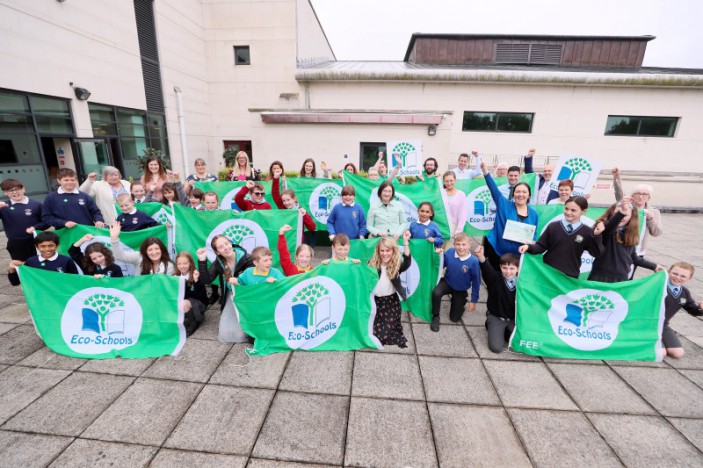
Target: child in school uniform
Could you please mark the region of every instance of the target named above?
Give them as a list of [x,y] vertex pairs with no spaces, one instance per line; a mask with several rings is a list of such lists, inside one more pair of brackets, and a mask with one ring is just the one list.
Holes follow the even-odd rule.
[[189,206],[196,210],[204,210],[203,201],[204,192],[201,190],[196,188],[192,188],[188,194]]
[[135,208],[135,205],[130,194],[120,194],[117,198],[117,203],[122,213],[118,215],[117,220],[121,226],[121,230],[125,232],[132,232],[160,225],[157,221],[149,216],[145,213]]
[[94,200],[87,193],[77,190],[78,182],[76,173],[71,168],[61,168],[56,175],[60,186],[57,191],[49,193],[45,199],[42,210],[42,219],[44,223],[57,229],[65,227],[70,229],[78,224],[100,227],[104,227],[104,219]]
[[434,217],[434,210],[433,205],[429,202],[422,202],[418,208],[418,220],[415,220],[410,223],[409,230],[413,239],[425,239],[433,243],[436,248],[440,249],[444,243],[444,239],[437,224],[433,221]]
[[330,240],[334,240],[334,237],[338,234],[344,234],[350,239],[363,239],[367,236],[366,218],[362,207],[354,201],[356,193],[353,185],[347,185],[342,188],[341,194],[342,202],[334,206],[328,218],[327,225]]
[[[239,192],[235,196],[235,203],[242,211],[261,210],[271,210],[272,208],[270,204],[264,200],[265,190],[263,184],[251,180],[247,180],[246,185],[241,188]],[[249,192],[251,200],[244,199]]]
[[220,205],[219,197],[216,192],[209,191],[204,193],[203,198],[203,206],[206,211],[214,211],[218,210]]
[[194,260],[190,253],[186,252],[180,252],[176,258],[176,269],[174,276],[181,276],[185,278],[185,292],[183,305],[185,311],[183,324],[186,331],[186,336],[192,335],[204,321],[207,304],[207,292],[204,284],[200,279],[200,274],[196,268]]
[[478,259],[483,280],[486,284],[488,294],[487,303],[487,316],[485,324],[488,335],[488,347],[492,353],[501,353],[505,344],[509,339],[515,327],[515,308],[517,276],[519,272],[519,259],[516,254],[506,253],[500,257],[500,273],[493,268],[484,255],[484,248],[480,246],[474,251]]
[[410,268],[412,261],[410,250],[410,232],[406,230],[403,236],[405,248],[402,256],[396,240],[392,237],[381,238],[376,245],[373,257],[369,260],[368,265],[377,269],[379,281],[374,291],[374,299],[376,306],[376,314],[373,328],[374,334],[383,345],[396,345],[401,348],[407,347],[407,340],[404,335],[401,323],[401,307],[400,300],[406,300],[406,292],[401,283],[400,274]]
[[260,246],[253,249],[251,255],[254,266],[244,271],[239,277],[234,279],[234,284],[242,286],[260,284],[265,282],[272,283],[279,279],[283,279],[285,277],[281,271],[272,267],[272,251],[266,247]]
[[274,171],[272,182],[272,196],[276,205],[280,209],[298,209],[303,216],[303,224],[306,230],[303,234],[303,242],[313,248],[315,247],[317,238],[316,222],[306,210],[299,205],[295,192],[291,189],[281,190],[281,178],[282,170]]
[[350,238],[345,234],[341,233],[335,235],[331,245],[332,253],[332,258],[323,260],[321,263],[325,265],[332,263],[352,263],[356,264],[360,263],[360,259],[353,259],[348,256],[350,249]]
[[522,245],[519,249],[519,253],[541,254],[546,252],[543,257],[543,262],[571,277],[578,278],[581,266],[581,256],[585,250],[592,256],[598,258],[604,251],[601,234],[604,228],[603,224],[599,223],[592,229],[581,222],[581,218],[588,208],[588,201],[583,197],[570,197],[564,205],[564,218],[559,221],[555,221],[549,224],[543,233],[535,243],[528,245]]
[[17,271],[17,267],[24,265],[34,268],[71,274],[79,274],[78,268],[70,257],[58,254],[56,251],[59,245],[59,237],[54,232],[48,231],[43,231],[34,238],[34,245],[39,252],[39,255],[30,257],[25,261],[15,260],[11,260],[8,270],[8,278],[10,283],[15,286],[20,285],[20,280]]
[[0,186],[1,191],[9,197],[9,202],[0,202],[0,215],[7,239],[7,249],[10,254],[11,259],[23,261],[37,254],[34,244],[33,234],[36,229],[43,229],[44,225],[42,221],[42,204],[35,200],[29,199],[25,194],[24,185],[19,180],[11,179],[5,179]]
[[[95,237],[91,234],[87,234],[69,247],[69,254],[76,264],[80,265],[85,275],[92,275],[96,278],[109,277],[124,277],[123,272],[120,266],[115,263],[113,254],[111,250],[100,242],[96,242],[89,245],[85,248],[85,252],[81,251],[81,246]],[[129,197],[129,194],[122,194]]]
[[439,332],[440,322],[440,306],[442,297],[448,293],[451,297],[450,320],[457,323],[463,314],[469,291],[471,288],[471,299],[466,310],[470,312],[474,311],[478,300],[481,276],[478,259],[470,254],[470,241],[468,235],[462,232],[454,236],[454,247],[447,250],[444,254],[444,262],[445,272],[444,276],[433,290],[432,297],[432,320],[430,328],[435,332]]
[[682,344],[674,330],[670,328],[669,323],[675,314],[682,308],[692,315],[698,317],[703,316],[703,301],[696,303],[693,298],[689,290],[683,285],[692,279],[695,269],[691,264],[684,262],[676,262],[670,267],[669,274],[669,279],[667,283],[667,295],[665,299],[665,317],[662,334],[663,347],[664,347],[667,355],[674,358],[680,358],[685,355]]
[[314,256],[314,250],[308,245],[302,244],[297,247],[295,254],[295,263],[291,260],[285,236],[285,233],[293,228],[289,225],[284,225],[279,229],[278,248],[281,266],[285,275],[290,276],[305,273],[312,270],[311,260]]
[[140,180],[134,180],[131,185],[130,192],[133,198],[135,204],[145,203],[146,199],[146,191],[144,186]]

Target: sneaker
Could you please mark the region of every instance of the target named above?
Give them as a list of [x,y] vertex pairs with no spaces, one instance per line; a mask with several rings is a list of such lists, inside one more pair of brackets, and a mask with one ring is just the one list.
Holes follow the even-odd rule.
[[436,332],[438,332],[440,327],[440,321],[439,317],[433,317],[432,320],[430,327],[431,331]]

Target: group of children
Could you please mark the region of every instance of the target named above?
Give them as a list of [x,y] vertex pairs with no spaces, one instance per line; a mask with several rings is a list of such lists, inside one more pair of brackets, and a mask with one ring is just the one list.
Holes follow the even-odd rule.
[[[569,277],[579,277],[582,253],[587,252],[595,258],[589,279],[602,282],[626,281],[631,278],[634,265],[658,271],[664,268],[636,255],[635,248],[639,241],[638,216],[628,196],[608,209],[591,228],[581,220],[589,205],[584,197],[570,197],[564,201],[564,218],[549,224],[536,242],[520,246],[517,251],[501,252],[491,246],[494,262],[482,246],[472,249],[470,237],[462,232],[453,233],[449,246],[433,219],[435,210],[430,202],[422,202],[418,208],[418,219],[407,224],[396,216],[392,207],[394,191],[391,182],[384,182],[378,190],[383,228],[372,230],[379,239],[368,265],[378,270],[379,281],[374,291],[377,312],[373,329],[382,344],[406,347],[400,320],[401,304],[406,294],[399,277],[411,264],[410,239],[423,239],[433,244],[438,254],[443,255],[445,272],[433,291],[431,331],[440,329],[439,312],[442,296],[451,295],[450,320],[459,321],[465,309],[473,313],[478,302],[481,278],[485,282],[488,293],[486,326],[490,351],[498,353],[502,351],[515,326],[515,301],[520,254],[544,254],[543,261]],[[102,216],[90,196],[78,190],[76,173],[69,169],[61,169],[58,174],[59,190],[48,195],[43,205],[26,197],[22,183],[12,179],[4,180],[0,186],[10,203],[0,202],[0,217],[4,224],[12,259],[8,271],[11,284],[18,285],[17,267],[23,264],[35,268],[77,274],[79,265],[84,273],[102,277],[122,277],[124,273],[115,260],[132,265],[135,275],[167,274],[185,277],[187,286],[183,304],[186,314],[185,329],[189,335],[202,323],[207,305],[220,301],[221,311],[219,339],[229,342],[251,341],[239,325],[232,301],[232,285],[243,286],[273,281],[311,271],[315,238],[311,236],[296,249],[294,259],[290,258],[284,234],[292,227],[284,226],[279,233],[278,249],[282,271],[272,267],[272,251],[260,246],[249,252],[220,235],[212,239],[211,247],[218,257],[209,264],[205,247],[197,250],[197,263],[189,253],[181,251],[172,263],[166,246],[157,238],[151,237],[144,241],[138,252],[125,252],[120,248],[119,237],[121,231],[134,231],[157,225],[155,221],[137,208],[135,204],[149,200],[150,193],[138,182],[132,183],[131,194],[118,194],[116,201],[122,212],[110,229],[112,249],[98,243],[90,243],[92,236],[86,235],[69,248],[70,258],[57,254],[59,237],[48,230],[34,237],[34,231],[52,228],[71,228],[78,224],[102,226]],[[350,239],[363,239],[369,235],[365,212],[355,200],[354,186],[348,185],[342,188],[342,202],[334,206],[327,223],[332,245],[332,258],[323,262],[360,263],[349,257]],[[693,266],[679,261],[670,267],[663,340],[667,354],[673,357],[684,356],[681,344],[668,322],[681,307],[693,315],[701,315],[703,303],[697,304],[683,285],[693,277]],[[219,202],[217,194],[192,188],[186,197],[178,182],[162,184],[163,203],[171,205],[178,202],[195,209],[218,210]],[[292,189],[281,190],[282,167],[273,173],[273,198],[279,209],[299,209],[309,234],[315,232],[315,222],[299,205]],[[270,209],[262,184],[249,180],[234,199],[242,210]],[[499,209],[520,211],[513,200],[530,199],[530,187],[520,188],[517,182]],[[487,180],[495,199],[499,190]],[[208,299],[206,285],[211,283],[214,291]],[[402,252],[397,240],[402,237],[405,247]]]

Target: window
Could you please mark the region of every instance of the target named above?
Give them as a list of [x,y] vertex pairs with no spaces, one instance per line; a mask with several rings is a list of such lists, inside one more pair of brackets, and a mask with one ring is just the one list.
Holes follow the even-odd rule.
[[533,113],[509,113],[487,112],[464,112],[462,131],[483,131],[506,132],[512,132],[531,133],[532,122],[534,115]]
[[250,58],[250,51],[249,46],[234,46],[234,51],[235,65],[251,65]]
[[[378,152],[386,152],[386,143],[384,142],[375,143],[371,142],[362,142],[360,145],[360,151],[361,155],[359,168],[357,169],[366,171],[378,161]],[[385,158],[384,156],[384,161],[388,161]]]
[[634,116],[608,116],[604,135],[648,136],[661,137],[674,137],[678,118],[674,117],[656,117]]

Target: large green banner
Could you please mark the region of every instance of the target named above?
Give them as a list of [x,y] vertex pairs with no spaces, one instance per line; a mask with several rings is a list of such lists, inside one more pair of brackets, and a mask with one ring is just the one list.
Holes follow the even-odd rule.
[[510,344],[513,350],[527,354],[559,358],[621,360],[661,360],[661,334],[664,317],[664,304],[667,276],[662,272],[640,279],[616,283],[603,283],[571,278],[544,264],[539,256],[523,255],[517,289],[516,326]]
[[[240,190],[242,186],[246,185],[246,181],[229,181],[225,182],[196,182],[194,186],[206,192],[211,191],[216,193],[219,197],[221,210],[232,210],[241,211],[241,208],[236,205],[235,201],[235,197]],[[264,199],[271,205],[273,209],[277,209],[271,194],[271,181],[261,181],[260,183],[264,186],[265,192]],[[249,199],[249,194],[245,198]]]
[[211,239],[217,235],[224,235],[232,242],[241,246],[250,253],[255,247],[262,246],[267,247],[272,250],[274,267],[280,267],[280,259],[277,246],[279,229],[286,224],[294,228],[286,233],[286,240],[292,259],[296,248],[300,244],[302,233],[301,227],[302,218],[297,210],[257,210],[240,213],[235,213],[231,210],[206,211],[175,205],[174,209],[176,221],[175,245],[178,252],[186,251],[191,253],[196,259],[196,252],[199,248],[206,247],[208,259],[212,262],[217,257],[211,246]]
[[[173,260],[176,254],[174,243],[174,227],[175,222],[172,208],[159,202],[145,202],[141,203],[135,204],[135,208],[143,212],[161,224],[167,226],[167,240],[163,240],[169,249],[169,254]],[[116,203],[115,207],[118,215],[122,213],[122,212]]]
[[293,190],[301,207],[307,210],[316,223],[318,231],[327,231],[327,220],[335,204],[341,203],[341,194],[342,184],[341,180],[302,178],[286,178],[286,188]]
[[[108,229],[84,225],[77,225],[71,229],[63,228],[55,231],[61,241],[57,250],[59,254],[68,255],[68,251],[72,244],[73,244],[87,234],[91,234],[93,238],[79,246],[83,252],[89,244],[98,242],[103,244],[110,248],[111,246],[110,234]],[[122,232],[120,235],[120,243],[124,252],[131,252],[138,251],[143,241],[150,237],[157,237],[166,245],[168,245],[167,227],[162,225],[138,231],[128,232]],[[125,276],[134,276],[134,265],[125,262],[115,261],[115,263],[121,267],[122,271]]]
[[77,358],[102,359],[118,357],[129,358],[147,358],[178,354],[185,342],[185,331],[182,324],[184,315],[179,305],[179,298],[184,296],[184,280],[170,275],[149,275],[131,278],[108,278],[96,279],[91,276],[70,275],[22,266],[18,270],[28,306],[37,330],[47,347],[56,353]]
[[[401,303],[404,310],[410,311],[413,315],[426,321],[431,321],[432,317],[431,310],[431,303],[432,293],[439,280],[443,266],[443,255],[436,253],[433,243],[418,239],[410,239],[412,262],[411,267],[400,275],[402,285],[406,293],[407,300]],[[350,257],[361,260],[365,265],[372,258],[378,239],[365,239],[363,240],[351,240]],[[404,249],[404,245],[400,245],[401,253]]]
[[240,323],[245,332],[256,339],[251,354],[262,355],[293,350],[324,351],[336,350],[341,351],[363,348],[381,348],[381,344],[373,334],[373,323],[376,311],[371,293],[379,280],[376,270],[363,264],[339,264],[321,265],[307,273],[293,276],[271,283],[236,287],[233,299]]
[[[434,220],[437,224],[444,238],[449,240],[449,225],[445,207],[440,190],[439,181],[435,178],[430,178],[425,181],[412,184],[394,184],[396,200],[400,201],[403,205],[408,223],[418,219],[417,207],[424,201],[432,203],[435,213]],[[356,193],[356,201],[367,214],[370,206],[379,202],[377,190],[382,181],[369,180],[349,172],[345,171],[343,175],[346,184],[354,186]]]
[[[485,236],[493,227],[495,216],[496,207],[489,190],[483,178],[473,179],[458,180],[455,187],[467,195],[468,203],[468,220],[463,231],[471,236]],[[530,184],[533,200],[536,195],[536,184],[537,179],[535,173],[521,175],[520,181]],[[494,178],[498,187],[507,190],[508,185],[507,178]]]

